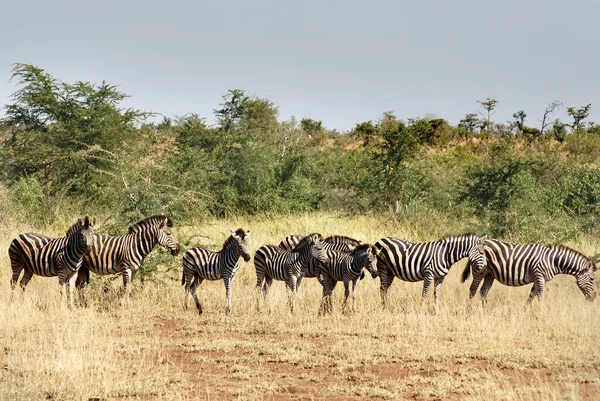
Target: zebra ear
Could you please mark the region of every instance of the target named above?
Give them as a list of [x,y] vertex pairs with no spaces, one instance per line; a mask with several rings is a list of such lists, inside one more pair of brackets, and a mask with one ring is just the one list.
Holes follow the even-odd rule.
[[80,217],[78,217],[78,221],[77,221],[80,226],[83,225],[83,219]]
[[234,238],[238,238],[238,236],[235,231],[230,230],[231,236]]
[[250,234],[250,230],[247,230],[245,234],[245,238],[248,238]]
[[356,248],[356,246],[349,244],[348,246],[347,244],[348,250],[349,252],[353,252]]

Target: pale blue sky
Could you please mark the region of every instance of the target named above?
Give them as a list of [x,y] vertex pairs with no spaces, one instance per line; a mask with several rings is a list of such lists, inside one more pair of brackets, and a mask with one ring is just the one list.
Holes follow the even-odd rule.
[[[384,111],[394,111],[399,118],[416,117],[431,113],[455,123],[467,113],[479,111],[477,101],[490,97],[500,100],[494,119],[503,122],[511,118],[513,112],[524,108],[530,125],[537,126],[546,103],[556,99],[578,107],[592,102],[591,119],[600,123],[600,52],[600,3],[592,0],[528,0],[300,1],[268,0],[240,1],[109,1],[21,0],[0,4],[0,105],[6,104],[16,87],[9,81],[12,62],[33,63],[63,81],[106,81],[132,96],[127,103],[143,110],[159,112],[171,116],[195,112],[213,122],[212,112],[228,89],[241,88],[257,96],[269,98],[279,106],[281,119],[310,117],[322,121],[326,127],[346,131],[359,122],[378,119]],[[565,108],[556,116],[566,119]]]

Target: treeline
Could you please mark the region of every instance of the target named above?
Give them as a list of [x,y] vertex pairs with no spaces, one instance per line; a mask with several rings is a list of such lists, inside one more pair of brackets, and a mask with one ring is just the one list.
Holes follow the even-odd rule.
[[225,94],[214,112],[217,123],[210,127],[202,116],[191,114],[175,118],[164,118],[161,123],[147,123],[150,114],[121,106],[127,96],[108,83],[62,82],[36,66],[16,63],[12,76],[17,87],[0,123],[3,213],[41,225],[51,224],[67,212],[104,215],[118,226],[155,214],[167,214],[178,220],[199,220],[215,216],[288,213],[323,210],[351,213],[384,213],[401,220],[435,215],[441,223],[466,222],[460,226],[508,239],[558,241],[598,230],[600,213],[600,126],[586,122],[591,106],[566,108],[572,123],[553,119],[553,112],[562,105],[558,102],[549,103],[540,128],[526,126],[526,113],[517,111],[512,122],[501,124],[490,119],[498,102],[494,99],[483,100],[481,118],[470,112],[456,127],[442,119],[430,117],[402,120],[392,113],[384,113],[378,121],[359,122],[351,132],[339,133],[312,119],[280,121],[275,103],[234,89]]

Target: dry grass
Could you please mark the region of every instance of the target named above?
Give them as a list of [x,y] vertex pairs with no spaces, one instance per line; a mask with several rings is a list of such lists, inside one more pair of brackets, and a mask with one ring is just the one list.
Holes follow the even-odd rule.
[[[121,305],[118,291],[89,290],[89,307],[70,310],[60,304],[57,280],[34,277],[23,296],[10,301],[10,267],[6,252],[0,253],[0,323],[0,399],[159,399],[378,399],[427,399],[580,400],[600,398],[600,324],[598,304],[586,302],[571,277],[558,277],[549,284],[543,313],[538,307],[523,308],[530,288],[513,289],[496,284],[490,292],[488,309],[482,310],[478,302],[468,304],[468,285],[458,282],[464,263],[454,266],[442,289],[442,307],[439,315],[432,315],[433,299],[420,306],[421,285],[395,281],[390,290],[390,309],[380,310],[378,280],[364,279],[357,291],[357,314],[341,315],[342,289],[338,284],[334,296],[334,314],[324,317],[317,316],[321,288],[314,279],[304,280],[294,316],[287,311],[284,284],[276,281],[269,298],[270,311],[256,312],[255,277],[252,263],[243,263],[233,286],[233,316],[224,316],[224,288],[222,282],[203,282],[198,292],[206,313],[200,318],[193,308],[182,310],[184,292],[180,284],[180,257],[169,259],[171,265],[162,267],[161,282],[141,284],[138,280],[130,301]],[[252,248],[277,241],[289,233],[348,234],[371,242],[387,234],[427,241],[422,229],[365,217],[345,218],[324,214],[256,220],[218,221],[198,227],[175,227],[177,235],[192,246],[219,248],[231,228],[251,229]],[[3,228],[1,247],[5,251],[14,235],[30,227]],[[571,245],[589,254],[600,248],[598,242],[590,239]],[[444,227],[433,227],[427,232],[442,235],[447,233]],[[60,235],[67,223],[51,234]]]

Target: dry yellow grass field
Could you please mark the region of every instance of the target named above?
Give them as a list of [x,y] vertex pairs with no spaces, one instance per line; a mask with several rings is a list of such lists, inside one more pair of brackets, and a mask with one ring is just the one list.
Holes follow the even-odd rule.
[[[378,279],[364,278],[357,290],[357,314],[341,314],[343,286],[338,285],[334,293],[334,314],[322,317],[317,316],[321,289],[315,279],[305,279],[298,297],[294,316],[287,310],[284,283],[275,281],[269,297],[269,309],[257,313],[254,266],[240,260],[241,267],[233,286],[233,314],[224,315],[224,287],[222,281],[203,282],[198,291],[205,315],[198,316],[192,302],[188,311],[183,310],[184,291],[181,285],[181,256],[164,258],[156,281],[141,283],[136,279],[130,301],[119,302],[121,279],[109,281],[109,287],[93,286],[87,291],[88,307],[71,310],[61,305],[57,279],[34,277],[23,295],[10,301],[10,265],[6,251],[14,235],[32,228],[14,224],[1,228],[0,288],[0,398],[29,400],[112,399],[234,399],[247,400],[328,399],[575,400],[600,399],[600,304],[586,302],[571,276],[559,276],[548,284],[543,312],[538,305],[523,308],[530,288],[508,288],[496,283],[489,294],[487,309],[468,301],[468,284],[459,283],[464,261],[453,267],[443,286],[440,314],[433,315],[433,296],[420,306],[421,283],[411,284],[395,280],[390,289],[388,310],[381,310]],[[324,213],[273,218],[222,220],[191,227],[178,224],[173,229],[183,243],[218,250],[231,228],[251,229],[251,253],[265,243],[275,243],[290,233],[346,234],[371,242],[388,235],[419,241],[430,240],[450,232],[445,227],[433,226],[426,228],[368,217],[344,217]],[[600,243],[590,240],[569,244],[589,255],[600,249]],[[66,222],[45,233],[60,236],[71,222]],[[95,232],[103,232],[100,219]],[[152,257],[167,252],[155,250]]]

